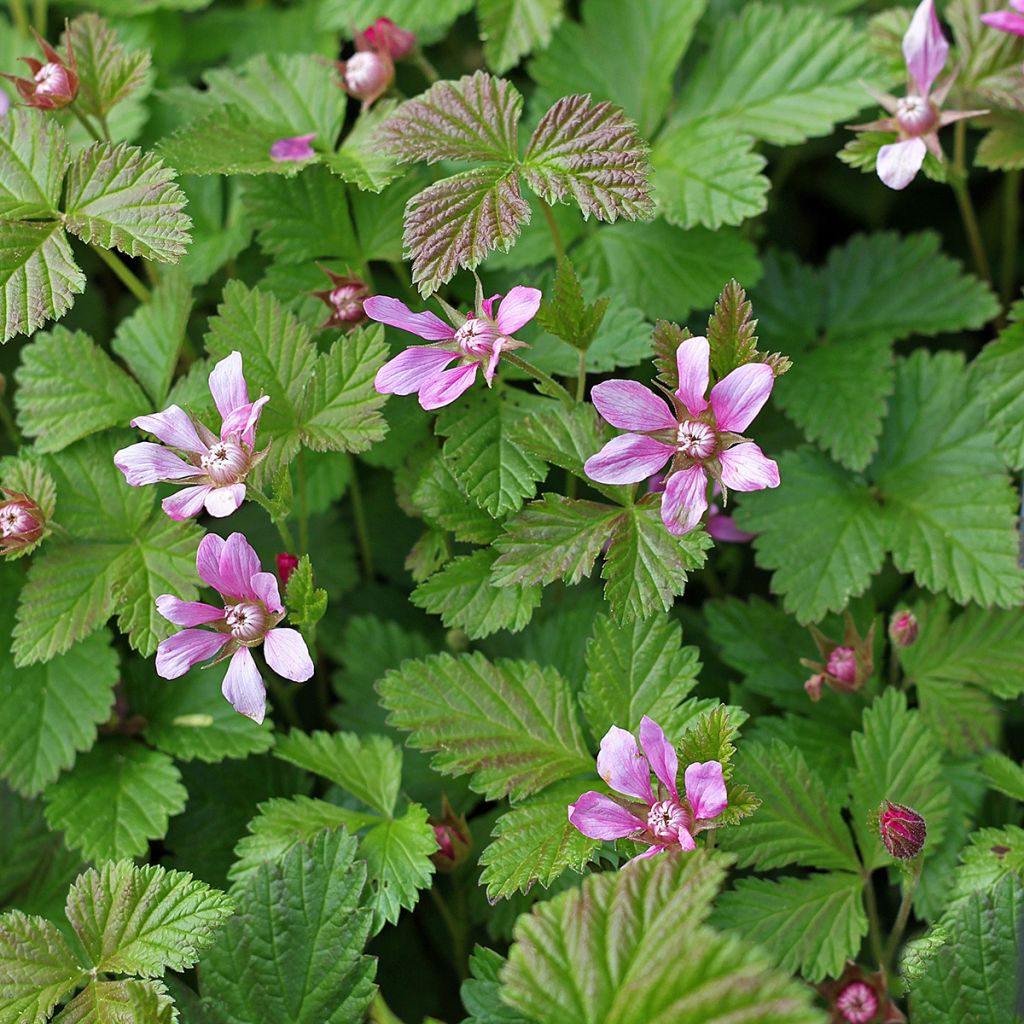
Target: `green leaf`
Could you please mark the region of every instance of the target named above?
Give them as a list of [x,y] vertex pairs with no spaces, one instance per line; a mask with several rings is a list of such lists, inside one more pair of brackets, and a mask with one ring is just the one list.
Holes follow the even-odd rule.
[[472,7],[472,0],[438,0],[426,6],[421,0],[325,0],[320,9],[319,22],[321,28],[340,31],[348,36],[354,26],[367,26],[380,16],[388,17],[395,23],[411,31],[425,35],[432,41],[440,38],[455,19]]
[[[30,497],[38,507],[44,518],[49,519],[54,515],[56,504],[56,486],[52,478],[43,467],[42,461],[37,459],[28,452],[23,455],[15,456],[7,456],[0,460],[0,478],[7,489]],[[30,551],[34,548],[30,547],[22,550]],[[16,553],[10,557],[19,557]]]
[[999,881],[1009,875],[1013,875],[1019,879],[1024,871],[1024,829],[1014,825],[1009,825],[1002,828],[983,828],[970,834],[970,843],[962,852],[962,863],[955,874],[955,889],[950,895],[949,905],[955,904],[958,900],[975,892],[991,891]]
[[517,800],[556,781],[593,768],[575,713],[575,703],[568,683],[555,670],[524,662],[500,660],[492,664],[478,652],[454,658],[446,653],[407,663],[389,673],[377,684],[383,706],[390,711],[389,724],[411,732],[410,745],[434,752],[433,767],[446,776],[473,773],[471,787],[491,800],[507,794]]
[[501,969],[507,962],[505,958],[493,950],[476,944],[468,962],[470,977],[462,982],[460,994],[464,1006],[470,1016],[464,1024],[530,1024],[527,1020],[513,1010],[501,1000],[499,977]]
[[431,614],[440,615],[445,626],[462,628],[471,639],[480,639],[500,630],[519,632],[528,624],[541,599],[541,587],[528,584],[497,585],[492,579],[492,568],[497,557],[497,550],[479,549],[471,554],[458,557],[416,587],[410,598],[413,604]]
[[65,173],[69,163],[66,141],[58,123],[40,112],[14,107],[0,124],[0,216],[6,220],[56,218]]
[[78,878],[68,894],[67,915],[94,969],[102,973],[119,973],[160,978],[167,967],[179,972],[195,964],[202,950],[211,943],[214,933],[232,913],[232,904],[224,894],[187,874],[154,866],[137,866],[130,861],[122,860],[89,870]]
[[742,878],[718,899],[712,921],[717,927],[734,930],[746,938],[774,951],[780,968],[815,982],[840,976],[847,961],[855,960],[868,927],[862,896],[863,882],[860,876],[844,872],[812,874],[805,878],[786,877],[776,881],[758,878]]
[[1024,119],[1020,115],[999,111],[991,115],[993,125],[980,142],[976,153],[975,162],[980,166],[995,170],[1018,170],[1024,167]]
[[357,842],[342,831],[321,833],[309,846],[296,846],[279,863],[263,864],[237,889],[237,912],[204,957],[200,972],[202,996],[224,1024],[250,1024],[254,1019],[269,1024],[344,1024],[361,1019],[374,995],[375,960],[361,953],[370,931],[370,912],[359,906],[367,875],[365,863],[353,863]]
[[79,963],[56,926],[42,918],[27,916],[16,909],[0,916],[0,1020],[7,1024],[44,1024],[51,1010],[85,978],[87,972]]
[[1024,802],[1024,767],[999,752],[993,752],[985,756],[981,763],[981,767],[989,781],[990,786],[1020,802]]
[[740,727],[748,716],[745,711],[720,704],[697,715],[696,721],[689,725],[679,744],[679,749],[685,764],[718,761],[722,766],[725,779],[729,780],[733,773],[732,759],[736,749],[733,741],[737,738]]
[[563,4],[561,0],[478,0],[477,9],[481,37],[484,41],[484,52],[487,63],[495,73],[502,75],[535,49],[545,47],[550,43],[552,31],[563,18]]
[[93,981],[68,1004],[54,1020],[54,1024],[119,1024],[123,1021],[145,1021],[149,1024],[176,1024],[177,1013],[174,1003],[164,986],[159,982],[124,979],[115,981]]
[[427,523],[436,529],[451,532],[456,540],[471,543],[489,544],[500,531],[500,526],[490,515],[471,500],[453,473],[450,463],[438,452],[427,461],[412,491],[411,502]]
[[150,65],[150,53],[145,50],[129,50],[119,40],[116,32],[101,18],[93,13],[78,15],[70,24],[70,43],[74,53],[80,82],[75,102],[78,109],[88,116],[102,119],[112,108],[145,85]]
[[180,774],[169,757],[136,743],[122,740],[106,740],[78,758],[74,772],[63,776],[47,788],[44,794],[47,821],[51,828],[63,831],[68,846],[81,852],[89,861],[139,856],[147,852],[149,840],[161,838],[166,834],[169,818],[185,809],[187,794],[180,781]]
[[184,194],[174,181],[175,173],[152,154],[125,144],[97,143],[78,155],[69,168],[66,185],[63,222],[66,229],[87,243],[120,250],[128,255],[168,263],[179,262],[190,240],[191,221],[184,212],[186,202]]
[[1007,327],[996,340],[987,344],[971,367],[976,389],[983,397],[986,408],[988,425],[995,435],[997,443],[1009,466],[1018,470],[1024,467],[1024,322],[1018,321]]
[[[37,336],[23,350],[22,363],[16,374],[17,388],[15,399],[21,429],[36,440],[35,449],[42,452],[58,451],[81,438],[116,425],[124,425],[135,416],[145,412],[149,403],[139,386],[112,361],[109,356],[81,331],[71,332],[61,326]],[[73,416],[68,415],[69,408],[76,410]]]
[[[392,113],[396,105],[396,100],[378,100],[370,111],[362,111],[355,124],[347,134],[337,152],[326,157],[325,162],[333,174],[365,191],[380,193],[402,172],[394,158],[377,143],[376,132]],[[366,259],[377,258],[371,246],[364,254]],[[408,182],[415,184],[416,179],[410,175]],[[394,196],[389,196],[389,202],[394,202]],[[359,221],[359,211],[357,207],[356,216]],[[401,192],[401,186],[396,191]]]
[[[715,376],[721,379],[740,366],[755,360],[758,355],[756,329],[757,321],[752,318],[752,304],[747,298],[745,290],[734,280],[730,280],[723,289],[709,318],[707,334],[710,351],[710,364]],[[679,346],[671,331],[664,341],[672,344],[674,356]],[[678,365],[668,368],[678,378]],[[676,378],[673,388],[679,386]]]
[[585,302],[581,283],[569,259],[564,257],[559,260],[549,297],[543,300],[536,316],[537,323],[546,331],[562,339],[578,350],[585,351],[590,347],[601,325],[610,299],[602,298],[591,304]]
[[315,587],[312,566],[308,555],[303,555],[289,577],[285,590],[285,603],[292,623],[305,629],[314,629],[326,612],[328,599],[326,590]]

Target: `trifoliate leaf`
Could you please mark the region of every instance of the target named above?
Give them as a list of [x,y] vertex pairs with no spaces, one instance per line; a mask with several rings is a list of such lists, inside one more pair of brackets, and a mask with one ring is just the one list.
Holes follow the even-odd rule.
[[5,220],[55,218],[58,210],[64,176],[69,164],[66,141],[59,124],[41,112],[15,107],[0,123],[0,214]]
[[175,1024],[178,1018],[175,1003],[161,982],[122,979],[115,981],[93,981],[69,1003],[54,1020],[54,1024],[118,1024],[122,1021],[145,1021],[149,1024]]
[[567,807],[584,792],[586,784],[572,779],[553,785],[513,807],[498,818],[493,831],[494,840],[481,852],[480,863],[485,866],[479,882],[487,887],[487,897],[492,902],[512,896],[517,891],[526,894],[537,881],[546,890],[568,867],[581,874],[601,843],[585,836],[568,822]]
[[51,828],[63,831],[67,845],[94,861],[140,856],[147,851],[149,840],[161,838],[166,834],[169,817],[184,810],[187,794],[180,781],[180,774],[168,756],[127,740],[105,740],[86,754],[79,756],[73,772],[62,777],[45,790],[46,818]]
[[1024,322],[1018,321],[1006,328],[996,341],[987,344],[971,367],[976,389],[983,397],[987,413],[987,421],[1009,466],[1018,470],[1024,467]]
[[491,663],[478,652],[456,658],[444,654],[406,663],[386,675],[378,685],[382,705],[391,712],[389,724],[411,732],[410,745],[435,752],[434,768],[446,776],[474,773],[471,787],[491,800],[506,795],[518,800],[556,781],[592,768],[592,760],[582,737],[569,684],[554,670],[526,662],[503,660]]
[[74,53],[80,82],[74,104],[87,116],[103,118],[111,109],[145,84],[150,64],[150,53],[146,50],[130,50],[121,43],[115,31],[101,18],[93,13],[78,15],[70,24],[70,43]]
[[495,73],[502,75],[535,49],[545,47],[550,43],[552,31],[561,21],[563,14],[563,0],[480,0],[477,5],[477,15],[487,63]]
[[44,1024],[51,1010],[86,977],[86,971],[79,963],[56,926],[41,917],[29,917],[16,909],[0,916],[0,1019],[7,1024]]

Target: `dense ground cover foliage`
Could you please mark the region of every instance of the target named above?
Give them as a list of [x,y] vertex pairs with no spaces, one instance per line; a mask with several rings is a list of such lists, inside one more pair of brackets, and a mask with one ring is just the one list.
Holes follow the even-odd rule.
[[444,1021],[472,1024],[696,1024],[707,1021],[1000,1024],[1014,1021],[1024,858],[1021,696],[1024,692],[1020,511],[1024,440],[1020,179],[1024,163],[1024,3],[963,0],[903,6],[879,0],[289,0],[238,3],[203,0],[12,0],[0,29],[0,761],[0,1024],[326,1024]]

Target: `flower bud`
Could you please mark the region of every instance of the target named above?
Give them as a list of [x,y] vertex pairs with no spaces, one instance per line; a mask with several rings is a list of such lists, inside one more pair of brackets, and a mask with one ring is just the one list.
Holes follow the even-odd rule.
[[387,52],[393,60],[400,60],[415,48],[417,41],[416,35],[412,32],[399,27],[387,17],[380,17],[361,34],[371,48]]
[[388,89],[394,77],[394,66],[388,53],[375,50],[361,50],[345,61],[337,62],[336,66],[342,75],[342,86],[349,95],[361,100],[368,106]]
[[442,796],[442,817],[438,819],[431,817],[429,821],[433,827],[439,848],[431,855],[431,859],[441,873],[451,873],[465,861],[472,847],[472,837],[465,816],[456,814],[445,796]]
[[276,556],[277,568],[279,577],[283,586],[287,586],[288,581],[291,575],[297,567],[299,563],[298,557],[289,553],[280,553]]
[[3,494],[8,495],[8,500],[0,501],[0,554],[9,555],[34,545],[42,538],[45,524],[45,516],[36,503],[25,494],[0,488]]
[[812,701],[817,702],[821,700],[823,683],[827,682],[824,674],[818,673],[809,678],[804,685],[805,690]]
[[849,647],[836,647],[829,656],[827,664],[827,671],[830,676],[842,683],[852,685],[857,680],[857,659],[854,650]]
[[337,274],[325,267],[320,267],[330,279],[331,288],[308,293],[324,302],[330,311],[328,318],[320,325],[320,329],[352,328],[366,319],[362,302],[372,294],[363,279],[353,275],[343,275]]
[[883,844],[891,856],[903,860],[911,860],[920,853],[925,843],[927,832],[926,823],[922,816],[909,807],[885,801],[879,809],[879,831]]
[[854,1024],[869,1024],[874,1021],[878,1010],[878,998],[873,988],[866,981],[851,981],[838,995],[835,1002],[835,1007],[841,1020]]
[[3,76],[13,82],[19,95],[26,105],[46,110],[58,109],[66,106],[74,100],[78,91],[79,81],[70,38],[70,32],[66,30],[67,48],[66,60],[37,33],[33,32],[45,58],[45,62],[29,57],[20,58],[29,68],[32,78],[23,78],[7,74]]
[[894,613],[889,626],[889,634],[892,641],[898,647],[909,647],[916,641],[919,630],[919,625],[915,615],[910,610],[904,610]]

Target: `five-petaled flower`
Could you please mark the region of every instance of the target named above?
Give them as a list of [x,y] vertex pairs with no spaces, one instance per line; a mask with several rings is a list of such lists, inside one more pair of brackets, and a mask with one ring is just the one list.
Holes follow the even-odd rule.
[[364,302],[371,294],[369,287],[361,278],[351,274],[341,275],[321,265],[320,269],[326,274],[330,281],[331,288],[308,293],[324,302],[330,312],[326,320],[319,325],[319,329],[350,329],[365,321]]
[[[129,485],[140,486],[160,482],[167,482],[190,485],[161,502],[163,509],[171,518],[179,521],[198,515],[203,508],[214,517],[225,517],[237,510],[245,499],[247,475],[267,452],[255,452],[255,434],[263,405],[270,399],[265,396],[250,403],[240,352],[235,351],[216,364],[209,376],[209,386],[222,421],[219,437],[177,405],[155,414],[136,417],[130,424],[156,436],[167,447],[150,442],[141,442],[120,450],[114,456],[115,465],[122,471]],[[183,458],[170,449],[182,452]]]
[[661,508],[662,520],[672,534],[682,535],[696,528],[708,506],[707,487],[709,474],[719,485],[727,498],[727,489],[750,491],[779,486],[778,464],[764,456],[759,446],[741,436],[771,395],[775,375],[766,363],[748,363],[735,369],[711,388],[709,400],[704,398],[709,382],[710,345],[705,337],[692,337],[677,348],[679,388],[670,395],[674,409],[642,384],[628,380],[613,380],[600,383],[591,390],[592,401],[603,418],[613,426],[630,431],[611,440],[584,464],[587,475],[599,483],[624,484],[639,482],[671,462]]
[[865,124],[851,126],[854,130],[873,131],[895,131],[898,137],[897,141],[881,146],[877,154],[876,170],[883,183],[896,191],[907,187],[920,169],[928,152],[941,162],[943,155],[938,138],[938,129],[959,120],[983,114],[988,111],[942,111],[941,107],[952,85],[955,73],[933,91],[932,87],[947,61],[949,47],[938,21],[933,0],[921,0],[901,43],[908,73],[907,94],[902,98],[869,90],[891,116]]
[[1010,11],[1000,11],[988,12],[980,14],[980,20],[989,26],[1005,32],[1024,37],[1024,0],[1008,0],[1017,13]]
[[261,723],[265,713],[265,687],[250,649],[261,646],[267,663],[278,675],[297,682],[308,680],[315,670],[306,644],[298,630],[277,626],[286,614],[274,574],[262,571],[258,557],[242,533],[232,533],[226,540],[210,533],[204,537],[198,548],[197,569],[202,580],[221,594],[221,605],[184,601],[172,595],[161,595],[155,600],[158,613],[175,625],[187,627],[158,644],[155,670],[164,679],[178,678],[198,663],[214,657],[213,665],[230,658],[221,691],[237,712]]
[[[728,802],[721,764],[716,761],[690,764],[685,770],[683,795],[677,789],[678,757],[660,726],[647,716],[643,716],[639,732],[640,745],[630,732],[612,725],[602,740],[597,761],[597,772],[614,791],[632,799],[621,802],[595,791],[584,792],[568,809],[569,822],[586,836],[596,839],[628,838],[648,845],[648,849],[633,859],[638,860],[670,850],[694,850],[694,834],[714,826],[709,823],[726,809]],[[658,780],[657,793],[652,786],[651,770]]]
[[73,102],[78,92],[79,82],[76,61],[73,53],[70,32],[66,30],[66,59],[62,56],[34,30],[32,31],[45,58],[45,62],[29,57],[20,58],[29,68],[32,78],[24,78],[9,74],[2,75],[13,82],[19,95],[26,105],[45,110],[59,109]]
[[[535,288],[515,286],[504,297],[496,295],[480,302],[477,310],[465,317],[450,311],[455,326],[450,326],[430,312],[413,313],[399,300],[384,296],[374,296],[363,303],[364,311],[371,319],[406,331],[437,344],[410,347],[386,363],[375,376],[375,387],[379,393],[405,395],[417,393],[422,407],[429,410],[450,404],[473,384],[481,367],[488,386],[492,383],[502,353],[526,346],[510,336],[533,318],[540,306],[541,292]],[[457,360],[457,365],[449,369],[449,365]]]
[[276,162],[289,162],[302,161],[314,158],[316,154],[310,143],[317,137],[315,132],[302,135],[282,138],[273,143],[270,150],[270,158]]
[[42,539],[46,524],[45,516],[37,504],[26,494],[0,487],[0,493],[6,496],[6,500],[0,500],[0,555],[22,554]]

